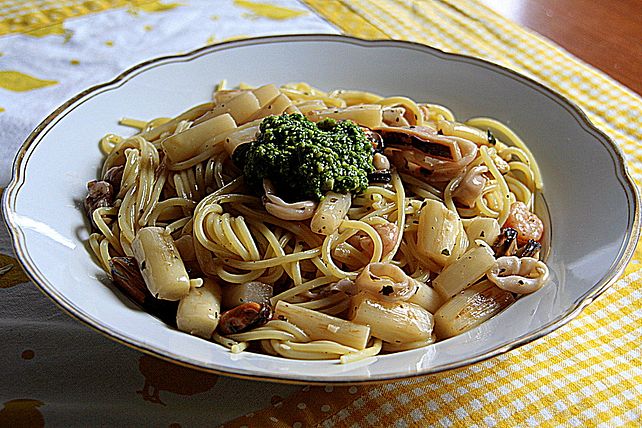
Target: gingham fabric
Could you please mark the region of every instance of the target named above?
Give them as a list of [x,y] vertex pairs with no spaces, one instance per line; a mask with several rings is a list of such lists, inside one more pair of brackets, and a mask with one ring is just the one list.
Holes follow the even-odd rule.
[[[618,281],[570,323],[544,338],[488,361],[433,376],[372,386],[306,387],[249,382],[203,374],[167,364],[112,343],[61,314],[26,281],[11,253],[5,233],[0,238],[0,266],[14,266],[0,278],[0,296],[5,308],[0,310],[0,321],[4,327],[0,334],[0,426],[7,422],[72,426],[97,425],[211,426],[222,422],[227,427],[256,427],[479,426],[639,426],[642,419],[642,377],[640,337],[642,333],[642,277],[640,248]],[[19,137],[40,119],[6,130],[13,110],[26,111],[26,97],[54,95],[49,110],[80,89],[78,80],[47,74],[47,50],[56,45],[80,71],[89,59],[65,53],[65,44],[87,45],[82,34],[109,16],[114,27],[120,25],[120,39],[100,32],[100,49],[113,49],[132,63],[114,64],[102,58],[109,66],[125,68],[149,54],[172,53],[159,47],[172,38],[171,49],[184,50],[229,37],[288,32],[338,32],[364,38],[389,38],[411,40],[449,51],[472,55],[496,62],[540,81],[577,103],[595,124],[612,137],[625,153],[633,176],[639,182],[642,172],[641,98],[548,41],[495,14],[475,0],[427,1],[292,0],[255,2],[242,0],[210,3],[194,0],[162,1],[74,0],[0,1],[0,100],[0,147],[16,151]],[[135,31],[153,32],[172,23],[171,31],[159,31],[143,52],[121,47]],[[19,42],[43,53],[43,57],[18,62],[10,44],[27,31],[39,37]],[[210,16],[225,16],[227,27]],[[177,21],[192,19],[184,28]],[[74,372],[76,381],[62,376]],[[47,388],[39,379],[48,377]],[[66,91],[55,91],[66,84]]]

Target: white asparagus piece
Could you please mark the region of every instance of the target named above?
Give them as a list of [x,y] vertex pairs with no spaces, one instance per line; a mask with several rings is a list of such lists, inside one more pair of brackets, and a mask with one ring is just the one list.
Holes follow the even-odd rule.
[[293,104],[291,104],[285,109],[284,113],[291,114],[301,114],[301,112],[298,108],[298,107]]
[[230,114],[222,114],[211,118],[199,124],[180,133],[165,138],[161,143],[163,150],[167,156],[174,164],[191,158],[200,152],[209,149],[208,144],[213,144],[213,139],[222,133],[230,130],[236,128],[236,123]]
[[453,297],[435,312],[434,317],[436,335],[440,340],[458,335],[475,327],[487,320],[514,302],[514,296],[509,292],[501,289],[490,282],[486,280],[472,286]]
[[213,96],[212,98],[215,104],[220,104],[228,101],[246,90],[244,89],[222,89],[213,91]]
[[492,218],[478,217],[472,219],[463,226],[467,234],[471,246],[474,246],[476,240],[482,240],[492,246],[498,238],[501,232],[501,227],[496,219]]
[[446,120],[439,120],[437,123],[437,128],[442,131],[445,135],[464,138],[473,142],[479,146],[484,145],[490,146],[488,134],[488,131],[483,131],[480,129],[463,124]]
[[310,100],[306,101],[300,102],[295,105],[298,107],[299,111],[307,117],[311,113],[318,110],[323,110],[327,109],[326,104],[321,100]]
[[373,93],[362,91],[356,90],[352,90],[341,89],[332,91],[328,95],[334,97],[342,99],[346,102],[348,106],[359,104],[368,104],[375,103],[381,100],[383,97],[379,95]]
[[295,325],[305,332],[311,340],[328,340],[332,341],[361,350],[366,348],[370,335],[370,327],[345,320],[316,311],[291,304],[284,301],[279,301],[276,306],[275,311],[275,318],[284,317],[290,323]]
[[417,304],[432,313],[433,313],[443,304],[444,300],[439,294],[438,292],[428,285],[423,282],[412,279],[417,284],[416,291],[406,302]]
[[191,289],[187,295],[181,299],[178,307],[176,320],[178,329],[209,340],[217,326],[220,318],[222,293],[221,288],[214,280],[206,277],[201,287]]
[[351,197],[350,193],[342,194],[334,192],[327,192],[323,200],[319,203],[311,220],[310,225],[311,230],[315,233],[323,235],[329,235],[338,229],[342,221],[346,216],[351,204]]
[[480,280],[495,263],[494,253],[491,248],[485,244],[478,245],[470,249],[459,259],[445,268],[432,282],[434,288],[445,298],[449,298],[460,292]]
[[352,298],[349,319],[355,323],[369,326],[373,336],[391,343],[400,343],[413,342],[427,339],[431,336],[433,327],[433,318],[432,314],[420,306],[412,303],[404,302],[386,302],[377,300],[367,293],[360,293]]
[[183,262],[170,234],[166,233],[165,229],[160,227],[146,227],[139,230],[132,244],[132,249],[148,289],[153,296],[165,300],[179,300],[190,292],[190,281]]
[[152,141],[156,139],[165,132],[173,132],[181,121],[187,120],[192,121],[207,113],[214,105],[213,103],[209,102],[194,107],[179,115],[169,121],[140,134],[141,137],[148,141]]
[[237,124],[241,125],[249,121],[250,119],[261,107],[259,100],[250,90],[239,94],[233,98],[215,106],[212,110],[211,114],[215,116],[226,113],[228,113],[233,117]]
[[288,108],[292,105],[291,101],[286,95],[280,94],[272,100],[267,104],[253,113],[249,119],[251,121],[263,118],[272,115],[279,115],[283,113]]
[[425,200],[421,209],[417,234],[417,248],[420,254],[441,266],[448,265],[458,258],[466,249],[468,242],[462,249],[460,234],[464,233],[462,222],[457,214],[449,209],[441,202],[434,200]]
[[261,108],[263,107],[276,98],[281,93],[277,86],[273,84],[268,84],[257,88],[252,90],[252,91],[258,100]]
[[255,140],[257,135],[259,132],[259,124],[253,126],[245,128],[239,128],[227,136],[223,144],[225,149],[227,153],[231,155],[234,151],[239,145],[251,142]]
[[382,123],[382,106],[375,104],[363,104],[365,105],[354,106],[343,108],[331,108],[323,110],[312,111],[307,114],[307,118],[313,122],[317,122],[327,118],[338,120],[351,120],[359,125],[371,128],[381,127]]

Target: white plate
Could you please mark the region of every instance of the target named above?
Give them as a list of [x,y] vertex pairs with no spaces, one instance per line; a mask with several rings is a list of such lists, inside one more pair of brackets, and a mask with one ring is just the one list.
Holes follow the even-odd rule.
[[[66,312],[114,340],[162,358],[209,371],[266,380],[314,383],[349,383],[386,380],[433,373],[462,366],[494,356],[543,336],[568,322],[615,280],[631,257],[639,235],[639,205],[637,191],[626,170],[624,159],[611,140],[595,128],[577,107],[541,85],[504,68],[477,59],[444,53],[424,45],[392,41],[364,41],[340,36],[314,35],[271,37],[225,43],[186,54],[156,59],[136,66],[110,82],[85,91],[48,116],[29,137],[16,158],[13,179],[3,198],[4,214],[12,234],[17,255],[36,284]],[[87,250],[85,216],[80,206],[86,192],[86,182],[97,176],[102,160],[97,141],[107,132],[130,133],[116,125],[120,117],[149,118],[174,115],[209,98],[214,84],[222,79],[253,84],[305,81],[324,89],[357,88],[387,95],[403,95],[448,105],[460,119],[487,115],[507,123],[528,143],[540,164],[545,185],[544,195],[550,212],[550,251],[547,262],[553,275],[547,287],[522,299],[478,328],[427,348],[371,358],[354,364],[296,361],[250,353],[232,354],[220,346],[173,329],[131,304],[114,289]]]

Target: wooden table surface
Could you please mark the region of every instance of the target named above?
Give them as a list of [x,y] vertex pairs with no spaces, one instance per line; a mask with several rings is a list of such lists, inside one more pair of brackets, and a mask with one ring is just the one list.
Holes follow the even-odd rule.
[[485,4],[506,17],[550,39],[579,58],[601,70],[639,94],[642,94],[642,0],[614,0],[610,1],[590,0],[482,0]]

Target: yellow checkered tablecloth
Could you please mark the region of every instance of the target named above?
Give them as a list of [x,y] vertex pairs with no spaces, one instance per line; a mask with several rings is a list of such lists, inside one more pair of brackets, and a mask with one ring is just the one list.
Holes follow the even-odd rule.
[[[200,382],[211,382],[208,392],[185,394],[167,386],[164,399],[175,412],[158,412],[159,407],[146,398],[132,405],[137,413],[175,427],[227,422],[225,426],[323,427],[412,426],[639,426],[642,419],[642,377],[641,352],[642,318],[642,256],[639,248],[622,277],[575,320],[544,338],[490,360],[433,376],[373,386],[317,387],[280,386],[228,379],[216,381],[211,375],[201,375]],[[474,0],[397,1],[389,0],[292,0],[234,1],[218,2],[211,10],[212,34],[200,33],[185,45],[195,48],[205,43],[243,35],[304,31],[339,32],[357,37],[405,39],[427,44],[443,50],[476,56],[504,65],[545,84],[575,102],[625,153],[631,173],[638,183],[642,180],[642,100],[638,96],[546,40],[501,17]],[[160,1],[88,0],[0,0],[0,54],[4,51],[2,42],[25,32],[37,38],[51,36],[73,43],[82,30],[72,19],[98,20],[105,11],[124,10],[146,31],[154,31],[173,10],[187,13],[203,4],[195,0]],[[0,97],[0,120],[21,102],[19,95],[65,84],[64,76],[48,75],[45,68],[18,62],[24,69],[5,69],[0,57],[0,87],[17,96]],[[46,399],[34,386],[32,394],[0,385],[0,427],[4,421],[60,421],[48,408],[60,410],[54,398]],[[16,267],[0,279],[0,297],[21,287],[8,288],[26,280]],[[40,356],[36,342],[30,342],[19,359],[9,361],[16,370]],[[128,350],[121,353],[112,357],[126,365],[138,358],[141,373],[150,359]],[[217,15],[231,16],[235,10],[235,28],[217,27]],[[217,399],[220,418],[207,417],[201,406],[210,406]],[[241,387],[249,398],[242,401],[223,398]],[[116,401],[120,386],[113,386],[115,391],[104,399]],[[16,264],[6,255],[0,257],[0,265]],[[13,292],[18,305],[25,303],[23,295]],[[189,373],[179,373],[172,379],[189,378]],[[120,349],[119,345],[107,343],[105,349]],[[114,37],[104,37],[103,45],[107,47]],[[94,407],[86,411],[98,415],[102,410]],[[265,23],[267,31],[251,32]],[[158,366],[172,376],[172,367]],[[57,400],[65,403],[64,389]],[[235,410],[221,410],[225,406],[236,406]],[[145,387],[154,381],[145,376]],[[13,419],[2,419],[13,410]],[[83,66],[84,58],[72,58]],[[0,247],[7,255],[11,249]]]

